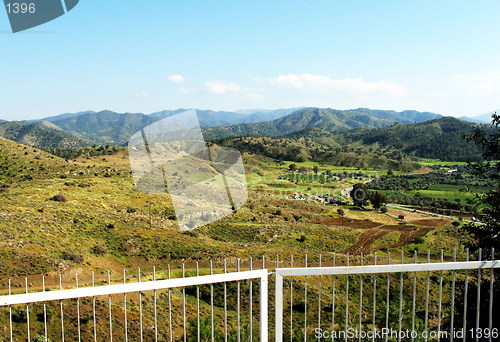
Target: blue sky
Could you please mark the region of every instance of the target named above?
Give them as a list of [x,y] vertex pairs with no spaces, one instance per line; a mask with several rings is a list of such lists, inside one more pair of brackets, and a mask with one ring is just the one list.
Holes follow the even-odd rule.
[[303,1],[287,0],[218,1],[120,0],[81,0],[79,5],[69,13],[47,24],[22,33],[12,34],[5,11],[0,11],[0,118],[10,120],[29,119],[68,112],[109,109],[121,112],[151,112],[182,107],[223,110],[250,108],[281,108],[303,106],[315,106],[342,109],[363,107],[400,110],[413,109],[457,116],[481,114],[500,108],[500,2],[495,0],[458,1],[397,0],[364,1],[330,0]]

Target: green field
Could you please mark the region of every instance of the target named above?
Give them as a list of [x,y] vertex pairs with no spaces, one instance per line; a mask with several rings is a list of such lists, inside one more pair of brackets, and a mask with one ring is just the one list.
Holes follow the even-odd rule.
[[435,159],[421,159],[417,162],[419,163],[426,166],[430,166],[437,165],[446,167],[447,166],[462,165],[466,165],[469,163],[465,162],[460,162],[454,161],[450,162],[446,161],[442,161]]
[[430,198],[439,199],[437,198],[444,199],[451,201],[454,201],[458,199],[462,200],[475,199],[479,193],[480,194],[486,193],[488,189],[481,187],[468,187],[461,185],[437,184],[428,187],[428,189],[422,190],[418,190],[411,192],[414,194],[419,194]]

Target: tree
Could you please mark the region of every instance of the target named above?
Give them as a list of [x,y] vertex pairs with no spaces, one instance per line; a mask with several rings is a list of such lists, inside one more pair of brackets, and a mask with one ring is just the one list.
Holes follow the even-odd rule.
[[492,162],[500,160],[500,115],[492,114],[492,130],[487,130],[479,126],[475,128],[472,134],[466,137],[467,141],[472,141],[482,149],[482,156],[485,161],[480,163],[471,164],[474,168],[477,174],[483,177],[493,179],[495,183],[490,192],[479,197],[479,201],[483,204],[483,216],[479,217],[480,224],[465,224],[462,228],[472,236],[473,240],[468,246],[474,249],[481,248],[500,248],[500,162]]
[[[478,217],[479,223],[470,223],[462,225],[462,230],[470,235],[473,241],[467,241],[467,245],[473,250],[481,248],[486,250],[490,248],[500,249],[500,161],[500,120],[500,116],[495,113],[492,117],[492,126],[490,129],[479,126],[475,128],[472,134],[466,137],[468,140],[473,142],[482,149],[483,162],[472,164],[477,174],[485,178],[489,178],[493,180],[492,188],[489,193],[479,196],[479,200],[483,208],[483,215]],[[488,301],[481,301],[478,311],[483,318],[479,324],[480,327],[487,327],[489,324],[485,318],[489,315],[490,309]],[[500,287],[495,286],[491,295],[495,298],[500,297]],[[493,307],[492,317],[498,317],[500,313],[499,305]],[[482,290],[488,292],[488,285],[483,283]],[[491,257],[486,255],[482,254],[484,258]]]
[[289,169],[291,172],[295,172],[297,169],[297,165],[295,164],[291,164],[289,165]]
[[342,219],[342,226],[343,224],[343,218],[345,214],[345,211],[342,209],[341,208],[337,209],[338,216],[339,215]]
[[382,206],[383,204],[387,203],[387,197],[386,195],[378,191],[376,192],[371,193],[370,198],[370,202],[372,203],[373,207],[375,210],[379,210]]
[[351,191],[350,195],[354,203],[354,205],[361,207],[366,204],[369,198],[369,190],[367,184],[363,183],[358,183],[353,186],[353,190]]

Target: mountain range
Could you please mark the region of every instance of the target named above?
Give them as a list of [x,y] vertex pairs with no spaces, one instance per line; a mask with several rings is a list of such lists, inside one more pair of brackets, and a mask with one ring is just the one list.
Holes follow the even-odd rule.
[[441,115],[427,112],[407,111],[400,112],[380,110],[374,110],[363,108],[352,110],[342,110],[315,108],[304,108],[276,120],[263,122],[252,124],[239,124],[205,129],[205,137],[209,139],[217,139],[234,136],[282,136],[311,127],[319,128],[328,131],[337,131],[358,128],[375,128],[386,127],[398,122],[401,123],[408,123],[421,122],[441,117]]
[[[470,122],[429,112],[377,110],[362,108],[350,110],[338,110],[327,108],[292,108],[273,110],[255,110],[231,112],[204,110],[196,110],[206,139],[217,140],[241,136],[262,136],[273,137],[310,134],[315,135],[325,145],[354,144],[375,145],[399,150],[408,155],[412,155],[438,158],[444,160],[455,160],[461,156],[468,159],[479,152],[464,142],[461,136],[474,125]],[[118,113],[107,110],[99,112],[87,111],[76,113],[67,113],[38,120],[18,122],[0,122],[0,136],[20,143],[49,151],[53,149],[67,149],[96,144],[124,145],[134,133],[157,121],[185,111],[186,109],[160,111],[146,115],[141,113]]]
[[[264,155],[278,160],[309,161],[332,163],[347,166],[362,166],[358,163],[362,160],[372,166],[378,163],[387,163],[383,159],[373,160],[383,156],[394,161],[412,160],[412,157],[438,159],[444,161],[481,161],[481,150],[475,144],[463,138],[470,133],[476,124],[450,117],[442,117],[437,119],[412,124],[396,123],[388,127],[376,128],[359,128],[347,130],[338,130],[330,131],[311,126],[284,136],[258,136],[230,137],[217,140],[217,143],[246,152]],[[489,129],[490,125],[485,124],[483,129]]]
[[[347,110],[322,109],[316,108],[292,108],[288,109],[244,111],[236,112],[201,110],[196,110],[201,125],[205,130],[206,137],[210,139],[239,135],[283,135],[309,127],[316,127],[331,131],[363,127],[368,128],[386,127],[396,122],[407,123],[424,121],[442,116],[437,114],[412,111],[397,112],[365,109]],[[7,125],[11,134],[7,136],[0,132],[0,136],[10,137],[16,141],[29,144],[30,139],[23,138],[13,133],[12,125],[23,131],[30,130],[32,138],[37,130],[43,131],[43,136],[48,136],[47,130],[55,130],[62,129],[68,134],[65,138],[78,143],[87,142],[94,144],[122,145],[126,143],[131,136],[141,129],[157,121],[185,111],[185,108],[175,110],[166,110],[149,114],[137,113],[119,113],[108,110],[98,112],[90,111],[84,111],[76,113],[67,113],[38,120],[25,121]],[[54,132],[55,137],[61,136],[61,132]],[[35,125],[40,125],[44,127],[36,130]],[[50,146],[58,146],[53,141]]]

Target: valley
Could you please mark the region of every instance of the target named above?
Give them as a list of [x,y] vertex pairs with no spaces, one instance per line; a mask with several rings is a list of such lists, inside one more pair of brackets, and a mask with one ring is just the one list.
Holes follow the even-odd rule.
[[[396,123],[380,128],[332,128],[332,126],[300,124],[283,135],[260,135],[218,137],[206,143],[212,152],[220,148],[231,148],[241,152],[247,181],[248,201],[229,216],[196,229],[181,232],[172,201],[168,194],[148,194],[137,191],[132,176],[128,146],[114,142],[126,139],[129,133],[145,124],[141,115],[118,118],[110,113],[98,118],[100,129],[89,133],[82,124],[79,132],[55,127],[59,120],[85,120],[95,116],[96,112],[58,117],[42,123],[2,123],[10,139],[0,138],[0,293],[21,293],[28,287],[30,291],[68,287],[112,283],[131,282],[211,273],[211,264],[215,273],[243,269],[292,265],[358,264],[364,262],[394,263],[412,257],[418,262],[464,260],[471,238],[463,227],[484,217],[488,208],[479,200],[495,186],[494,175],[476,175],[471,156],[479,157],[478,150],[465,150],[463,137],[475,127],[453,118],[439,118],[419,123]],[[71,320],[70,325],[81,324],[83,336],[90,336],[90,303],[82,303],[80,320]],[[188,311],[195,312],[197,305],[195,293],[187,292],[186,303]],[[15,327],[22,327],[25,321],[21,307],[14,311]],[[312,111],[308,108],[304,116],[320,114],[327,123],[330,111]],[[233,125],[204,129],[206,137],[220,128],[227,131]],[[97,300],[97,312],[106,314],[105,300]],[[302,280],[294,282],[298,292],[306,289],[307,283]],[[144,307],[151,305],[151,294],[143,294]],[[214,314],[222,317],[223,308],[218,302]],[[439,150],[431,149],[434,139],[440,140]],[[180,306],[180,292],[173,292],[176,304]],[[179,312],[176,316],[175,329],[181,329]],[[138,316],[137,307],[132,306],[127,313]],[[41,329],[43,321],[38,318],[32,325]],[[232,302],[229,316],[235,319],[236,313]],[[57,306],[50,304],[47,312],[57,312]],[[294,113],[271,122],[283,122]],[[119,327],[122,321],[120,316],[112,323]],[[300,315],[302,309],[294,307],[294,315]],[[324,300],[332,300],[331,293],[325,293]],[[167,315],[164,304],[158,314]],[[166,299],[164,291],[159,293],[160,301]],[[6,317],[1,316],[0,325],[6,325]],[[115,336],[122,336],[124,329],[118,329]],[[176,174],[188,171],[180,166]],[[96,332],[100,336],[106,336],[106,330]],[[129,126],[131,118],[141,119]],[[247,123],[256,129],[263,125]],[[206,177],[194,174],[200,182]],[[91,119],[86,128],[93,129]],[[196,323],[189,321],[190,330]],[[153,323],[150,316],[145,322]]]
[[[279,254],[284,256],[329,253],[369,254],[377,251],[382,254],[392,250],[429,251],[434,257],[444,248],[449,258],[452,249],[464,250],[460,227],[474,216],[480,216],[483,209],[476,196],[486,193],[493,183],[491,179],[476,178],[467,163],[469,158],[457,141],[473,127],[471,123],[424,113],[361,110],[346,112],[305,108],[288,114],[284,111],[271,114],[283,117],[266,123],[246,124],[259,129],[265,125],[289,126],[289,133],[279,136],[244,136],[213,139],[210,145],[234,148],[242,153],[248,185],[248,201],[242,208],[228,217],[192,231],[180,232],[169,196],[138,193],[133,186],[127,147],[114,144],[100,145],[96,139],[92,146],[81,140],[82,146],[53,145],[48,137],[83,137],[90,139],[100,132],[83,133],[97,123],[103,131],[108,124],[117,125],[111,136],[98,138],[123,140],[128,134],[144,124],[145,117],[138,114],[121,116],[110,113],[85,112],[47,118],[43,135],[35,127],[41,123],[10,124],[9,137],[15,140],[14,127],[20,132],[31,126],[30,133],[18,143],[0,137],[0,187],[1,277],[21,277],[38,274],[72,273],[75,269],[100,270],[134,269],[137,265],[178,266],[183,262],[231,257],[246,259]],[[384,128],[332,129],[336,119],[354,115],[385,116],[375,126],[385,126],[387,120],[423,120],[419,123],[396,123]],[[361,204],[353,202],[350,193],[356,184],[365,184],[367,194],[379,196],[378,205],[368,199]],[[426,146],[434,140],[439,138],[451,158],[438,158]],[[175,115],[175,111],[152,115],[158,117]],[[219,128],[209,128],[203,133],[209,135]],[[80,128],[78,132],[69,128],[72,122]],[[36,146],[28,146],[30,141],[37,141]],[[255,116],[262,118],[266,112]],[[52,128],[58,135],[50,134]]]

